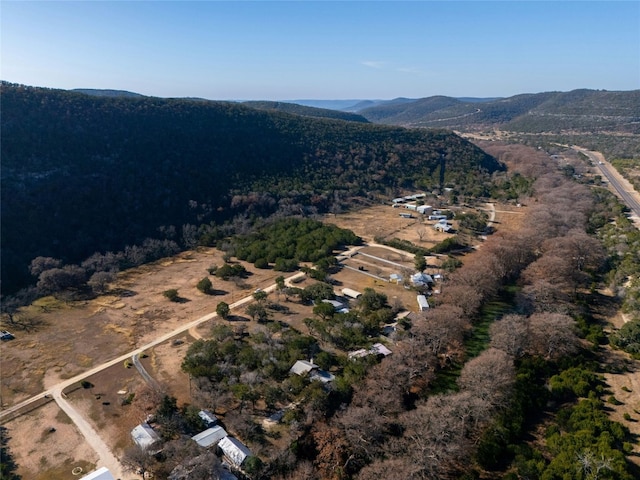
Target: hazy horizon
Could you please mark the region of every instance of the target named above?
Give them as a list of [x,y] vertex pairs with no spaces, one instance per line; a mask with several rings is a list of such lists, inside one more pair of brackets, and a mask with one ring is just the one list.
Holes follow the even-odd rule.
[[124,90],[157,97],[199,97],[214,100],[389,100],[397,98],[422,98],[437,95],[481,98],[582,89],[625,91],[640,89],[640,2],[622,1],[423,1],[401,2],[351,1],[346,2],[300,1],[227,2],[219,1],[185,2],[24,2],[2,1],[1,30],[1,78],[10,82],[49,88]]

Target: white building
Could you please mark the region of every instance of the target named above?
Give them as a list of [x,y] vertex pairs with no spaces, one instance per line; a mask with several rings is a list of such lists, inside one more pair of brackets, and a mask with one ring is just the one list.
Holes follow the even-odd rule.
[[148,450],[156,444],[160,442],[160,437],[153,429],[150,425],[146,423],[142,423],[134,428],[131,432],[131,435],[134,441],[140,448],[144,450]]
[[225,457],[233,464],[238,467],[240,467],[247,457],[251,456],[250,450],[241,442],[235,438],[227,436],[218,442],[218,446],[222,451]]
[[227,432],[220,426],[216,426],[203,431],[191,438],[200,446],[206,448],[219,443],[219,441],[228,436]]
[[417,298],[418,305],[420,311],[424,311],[428,309],[429,309],[429,305],[427,299],[425,295],[418,295]]
[[343,295],[350,298],[355,299],[359,298],[359,297],[363,294],[355,290],[348,288],[343,288],[341,291]]

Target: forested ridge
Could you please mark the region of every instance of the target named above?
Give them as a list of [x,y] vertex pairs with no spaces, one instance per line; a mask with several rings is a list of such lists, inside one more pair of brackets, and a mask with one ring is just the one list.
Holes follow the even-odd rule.
[[628,91],[607,91],[581,89],[568,92],[546,92],[530,94],[522,94],[480,103],[447,97],[437,96],[418,99],[408,102],[397,103],[393,101],[356,111],[372,122],[398,125],[430,127],[445,127],[463,130],[477,128],[499,127],[506,130],[532,133],[570,131],[613,131],[629,133],[637,133],[640,107],[640,90]]
[[127,245],[140,244],[148,237],[181,241],[182,225],[222,222],[238,214],[265,215],[277,212],[325,211],[346,205],[351,197],[393,194],[403,188],[439,188],[455,184],[462,193],[482,194],[488,174],[503,167],[491,156],[452,133],[440,130],[422,131],[259,110],[235,103],[143,97],[92,96],[73,92],[2,83],[2,286],[7,292],[33,281],[26,267],[35,256],[59,257],[66,263],[79,261],[96,252],[119,251]]

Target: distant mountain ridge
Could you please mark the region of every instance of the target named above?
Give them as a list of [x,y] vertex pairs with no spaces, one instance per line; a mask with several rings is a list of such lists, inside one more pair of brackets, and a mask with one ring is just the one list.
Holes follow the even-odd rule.
[[102,97],[145,97],[145,95],[133,92],[123,90],[103,89],[86,89],[81,88],[69,90],[73,92],[82,93],[88,95]]
[[535,133],[554,132],[565,130],[590,131],[618,131],[630,133],[640,133],[640,90],[615,92],[611,91],[581,89],[568,92],[548,92],[533,94],[523,94],[510,97],[484,101],[466,101],[450,97],[435,96],[397,104],[382,104],[362,109],[356,112],[373,122],[410,127],[435,127],[457,129],[500,127],[507,130]]

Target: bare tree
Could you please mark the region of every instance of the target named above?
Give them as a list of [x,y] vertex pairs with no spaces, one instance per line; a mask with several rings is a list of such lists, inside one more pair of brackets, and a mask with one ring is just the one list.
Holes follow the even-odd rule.
[[578,339],[575,327],[575,321],[567,315],[555,313],[538,313],[530,316],[530,321],[531,343],[533,353],[544,356],[546,358],[556,359],[576,352],[578,348]]
[[462,389],[468,391],[473,395],[487,402],[493,406],[500,407],[506,404],[515,380],[515,369],[512,357],[507,353],[499,349],[491,348],[484,351],[477,357],[467,362],[461,372],[458,383]]
[[494,322],[490,328],[491,347],[499,349],[516,358],[523,356],[530,348],[529,322],[526,316],[513,314],[503,316],[500,320]]

